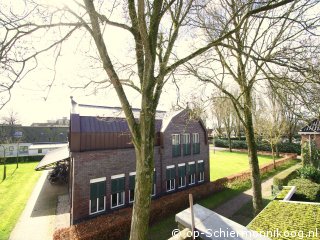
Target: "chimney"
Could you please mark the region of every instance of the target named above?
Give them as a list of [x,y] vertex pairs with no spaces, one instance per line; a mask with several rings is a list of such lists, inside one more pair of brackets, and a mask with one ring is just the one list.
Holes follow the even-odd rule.
[[77,113],[77,109],[78,103],[77,102],[73,100],[73,96],[70,96],[71,102],[71,114],[73,114]]

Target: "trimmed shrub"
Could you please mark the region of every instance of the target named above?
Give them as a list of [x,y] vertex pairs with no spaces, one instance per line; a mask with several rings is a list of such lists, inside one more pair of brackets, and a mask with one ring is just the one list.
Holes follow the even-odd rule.
[[277,186],[280,190],[281,189],[283,185],[284,186],[288,184],[289,181],[297,176],[297,169],[301,168],[301,165],[296,165],[282,172],[273,178],[273,185]]
[[314,182],[319,183],[320,183],[320,171],[318,170],[314,167],[310,165],[309,165],[302,167],[303,168],[297,170],[298,174],[299,177],[304,179],[308,179]]
[[[300,154],[301,152],[301,146],[300,144],[290,143],[280,143],[279,142],[278,147],[279,152],[288,153],[293,153]],[[248,149],[247,144],[245,140],[232,140],[232,148],[235,149]],[[258,151],[269,151],[270,153],[271,149],[270,144],[266,142],[258,142],[257,145]],[[216,147],[229,148],[229,144],[228,140],[220,139],[215,139],[215,145]]]
[[[93,239],[102,240],[123,239],[128,236],[130,229],[132,208],[128,207],[114,212],[112,214],[102,215],[93,219],[82,222],[73,226],[55,231],[53,238],[55,240],[89,240]],[[249,170],[244,172],[227,177],[218,179],[212,182],[209,182],[171,194],[166,195],[154,200],[151,202],[150,223],[154,223],[162,219],[180,211],[188,207],[189,204],[188,199],[188,194],[191,193],[194,197],[194,201],[200,200],[213,194],[214,193],[221,191],[228,187],[228,184],[242,184],[244,180],[249,180],[251,175]],[[296,157],[296,155],[291,155],[276,161],[278,166],[285,164]],[[263,165],[260,169],[261,174],[273,170],[273,163]]]
[[[45,156],[19,156],[18,159],[19,163],[22,162],[32,162],[39,161]],[[7,157],[6,159],[6,163],[16,163],[16,157]],[[1,160],[2,162],[2,159]]]
[[320,185],[311,181],[308,179],[294,179],[290,181],[289,181],[288,185],[297,187],[297,190],[295,194],[293,195],[292,200],[303,201],[312,202],[319,201],[320,199],[320,195],[319,197],[320,191]]

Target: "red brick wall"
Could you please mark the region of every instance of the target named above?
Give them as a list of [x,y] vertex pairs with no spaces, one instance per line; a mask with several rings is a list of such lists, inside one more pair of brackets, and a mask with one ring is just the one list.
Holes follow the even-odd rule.
[[320,134],[316,134],[312,135],[303,134],[302,136],[301,134],[301,145],[302,147],[304,142],[308,142],[309,141],[309,137],[310,135],[310,139],[313,141],[315,141],[317,148],[320,149]]
[[[125,208],[115,212],[114,214],[105,215],[70,227],[71,228],[60,229],[54,233],[54,240],[78,240],[101,239],[106,239],[110,240],[115,239],[123,239],[129,234],[132,208]],[[220,191],[226,187],[227,183],[231,183],[236,181],[247,180],[250,178],[250,170],[224,178],[218,179],[213,182],[209,182],[180,192],[175,194],[171,194],[152,201],[150,219],[151,223],[158,221],[174,213],[176,213],[184,209],[188,206],[188,195],[189,193],[193,194],[195,201],[203,198]],[[276,161],[276,166],[282,165],[291,160],[296,158],[297,154],[290,154]],[[273,169],[273,163],[263,165],[260,169],[261,173],[267,172]]]
[[[135,152],[133,148],[127,149],[119,149],[98,151],[76,152],[72,154],[72,163],[73,179],[72,184],[73,188],[71,216],[73,224],[89,217],[90,179],[106,177],[106,212],[110,212],[111,175],[125,174],[125,203],[128,204],[129,192],[129,173],[135,171]],[[205,170],[205,182],[210,181],[209,152],[209,144],[206,144],[206,133],[202,126],[198,121],[190,120],[185,110],[183,112],[174,117],[166,129],[162,134],[162,143],[161,147],[155,146],[154,158],[157,177],[156,178],[156,197],[167,194],[166,189],[166,166],[172,165],[176,165],[176,191],[178,183],[178,163],[187,163],[193,161],[204,160]],[[172,158],[172,143],[171,134],[175,133],[190,133],[191,143],[191,155]],[[200,143],[200,154],[192,154],[192,133],[199,133]],[[196,175],[196,184],[198,179]]]

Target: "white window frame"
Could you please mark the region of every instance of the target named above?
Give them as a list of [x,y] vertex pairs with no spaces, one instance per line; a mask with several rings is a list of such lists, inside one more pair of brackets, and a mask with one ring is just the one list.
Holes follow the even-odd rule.
[[[195,181],[196,173],[192,173],[194,174],[188,175],[190,176],[192,181],[190,181],[190,184],[188,180],[188,185],[194,185],[195,183]],[[189,161],[188,166],[193,165],[195,165],[195,161],[191,162],[190,163]],[[189,181],[189,176],[188,179]]]
[[[170,180],[166,180],[166,188],[167,192],[170,192],[175,190],[175,179],[168,179]],[[176,168],[175,167],[175,165],[169,165],[171,166],[167,166],[166,169]],[[168,189],[168,183],[167,185],[168,181],[170,181],[170,189]],[[173,188],[171,188],[172,186],[172,180],[173,182]]]
[[[179,181],[178,183],[178,189],[186,187],[187,183],[186,180],[187,182],[186,176],[186,174],[184,177],[185,182],[184,180],[184,185],[179,186]],[[183,166],[186,167],[186,164],[184,163],[180,164],[178,164],[178,170],[179,168],[179,167]],[[184,179],[181,177],[179,177],[179,180],[180,180]]]
[[[134,190],[130,189],[129,190],[129,195],[128,193],[129,197],[128,195],[128,201],[129,203],[133,203],[134,201],[135,200],[131,201],[130,199],[131,195],[131,191],[136,191],[133,189]],[[130,171],[129,176],[136,176],[136,172],[131,172]]]
[[186,133],[182,134],[182,144],[190,144],[190,139],[191,141],[190,137],[190,133]]
[[[97,211],[93,212],[91,212],[91,199],[89,199],[89,215],[97,214],[98,213],[102,212],[106,210],[106,196],[104,196],[104,205],[103,203],[104,207],[103,210],[98,210],[99,202],[99,198],[96,199],[97,203]],[[90,184],[92,183],[96,183],[106,181],[106,177],[101,177],[103,178],[90,179]]]
[[[115,193],[117,196],[117,204],[116,206],[112,206],[112,199],[113,201],[112,196],[114,194],[111,194],[111,204],[110,202],[111,209],[117,208],[121,206],[125,205],[125,191],[117,193]],[[119,204],[120,194],[122,195],[123,203],[121,204]]]
[[[175,179],[172,179],[166,181],[167,185],[166,183],[167,192],[170,192],[175,190]],[[168,189],[168,181],[170,182],[170,189]],[[172,186],[172,180],[173,182],[173,189]]]
[[193,143],[200,143],[199,133],[193,133]]
[[204,170],[203,172],[199,172],[199,180],[198,181],[199,183],[204,181]]
[[180,134],[172,134],[172,145],[180,145],[181,143],[180,138]]
[[[204,170],[203,172],[199,172],[199,178],[198,182],[203,182],[204,180]],[[199,160],[198,163],[203,163],[204,161],[203,160]]]
[[[156,181],[153,185],[153,189],[152,190],[154,189],[154,193],[152,194],[151,192],[151,197],[154,197],[156,194]],[[156,174],[155,167],[154,169],[154,174]],[[153,182],[153,179],[152,180]]]
[[[110,197],[110,208],[112,209],[120,207],[124,205],[125,205],[125,190],[122,192],[116,193],[117,195],[117,204],[116,206],[112,206],[112,199],[113,201],[112,196],[113,195],[111,192]],[[119,175],[115,175],[111,176],[111,180],[112,179],[122,178],[125,177],[125,174],[117,174]],[[120,194],[122,195],[123,203],[124,204],[119,204],[119,198]]]

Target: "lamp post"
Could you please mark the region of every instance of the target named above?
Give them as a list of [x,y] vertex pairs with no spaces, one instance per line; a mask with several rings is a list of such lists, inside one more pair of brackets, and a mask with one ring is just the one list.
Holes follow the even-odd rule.
[[19,144],[21,140],[22,134],[22,132],[16,132],[14,135],[14,136],[17,140],[17,147],[16,162],[16,170],[19,166]]

